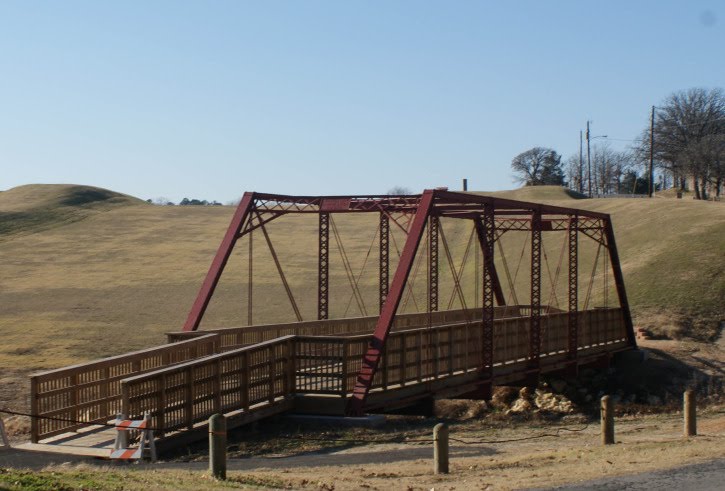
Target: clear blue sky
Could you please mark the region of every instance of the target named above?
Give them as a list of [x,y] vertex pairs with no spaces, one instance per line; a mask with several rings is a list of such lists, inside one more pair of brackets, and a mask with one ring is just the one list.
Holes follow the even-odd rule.
[[[431,186],[460,186],[460,178],[468,177],[472,189],[504,189],[514,187],[509,161],[517,154],[533,146],[549,146],[566,156],[578,152],[578,133],[591,118],[593,133],[623,139],[636,138],[648,122],[649,108],[677,89],[725,86],[725,2],[719,1],[404,1],[196,1],[0,1],[0,190],[31,183],[74,183],[101,186],[143,198],[166,197],[176,201],[184,197],[228,201],[249,190],[295,194],[381,193],[398,184],[417,192]],[[614,149],[628,143],[613,141]]]

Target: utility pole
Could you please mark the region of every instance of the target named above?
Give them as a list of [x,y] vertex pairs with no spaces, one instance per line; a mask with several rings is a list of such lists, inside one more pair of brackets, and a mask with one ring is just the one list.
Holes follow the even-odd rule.
[[587,154],[588,176],[588,195],[591,199],[592,195],[592,189],[591,170],[590,147],[590,122],[591,121],[587,120],[586,136],[587,148]]
[[648,180],[649,184],[648,189],[648,196],[651,198],[654,192],[654,175],[653,171],[654,155],[654,128],[655,108],[654,104],[651,109],[651,116],[650,139],[650,153],[649,172],[649,176]]
[[579,160],[579,182],[578,189],[579,193],[584,194],[583,175],[583,137],[581,129],[580,131],[580,137]]

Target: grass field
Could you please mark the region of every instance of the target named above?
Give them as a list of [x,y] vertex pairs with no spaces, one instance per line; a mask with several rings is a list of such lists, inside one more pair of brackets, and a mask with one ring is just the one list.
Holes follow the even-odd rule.
[[[154,206],[135,198],[102,189],[67,185],[31,185],[0,192],[0,326],[4,341],[0,347],[0,365],[23,371],[55,367],[165,342],[162,333],[180,329],[233,212],[231,207]],[[559,188],[529,188],[496,194],[526,200],[538,200],[612,214],[630,301],[636,322],[711,338],[725,315],[725,204],[673,199],[575,199]],[[316,218],[285,217],[269,224],[269,231],[305,320],[315,317],[317,235]],[[344,216],[335,220],[354,272],[364,271],[360,279],[366,312],[376,312],[377,248],[375,237],[376,217]],[[245,325],[247,321],[247,239],[238,246],[205,319],[205,326]],[[254,235],[254,323],[295,320],[261,234]],[[358,316],[361,310],[353,300],[337,247],[333,246],[331,299],[333,316]],[[459,263],[470,233],[469,225],[446,224],[445,232],[455,263]],[[413,296],[406,301],[405,310],[424,309],[425,263],[419,269]],[[522,236],[504,244],[513,271],[524,243]],[[474,266],[470,262],[465,272],[467,305],[475,305]],[[561,244],[548,239],[549,278],[554,276]],[[565,286],[562,278],[552,296],[548,289],[542,298],[562,301]],[[526,293],[527,263],[523,261],[516,284]],[[453,282],[443,279],[441,304],[448,304]],[[582,256],[591,260],[594,246],[582,244]],[[602,301],[604,287],[596,283],[594,303]],[[589,269],[581,273],[581,284],[589,280]],[[440,278],[449,278],[444,259]],[[398,232],[394,241],[402,248],[402,234]],[[611,280],[608,298],[614,298]]]

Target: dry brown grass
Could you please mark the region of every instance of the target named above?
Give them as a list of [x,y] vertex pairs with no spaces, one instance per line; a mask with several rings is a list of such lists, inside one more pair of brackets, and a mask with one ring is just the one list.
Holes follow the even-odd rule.
[[[681,438],[682,424],[679,416],[641,416],[616,419],[616,445],[601,447],[596,423],[579,433],[562,432],[560,437],[496,444],[463,445],[452,441],[450,475],[432,475],[432,450],[429,443],[411,445],[395,444],[357,446],[331,454],[305,455],[291,458],[281,465],[277,457],[229,460],[228,482],[217,482],[210,479],[206,470],[207,462],[158,464],[153,466],[103,467],[85,465],[52,467],[40,472],[7,471],[5,475],[0,472],[0,486],[4,484],[13,489],[13,482],[23,482],[28,490],[34,482],[40,487],[31,489],[80,489],[110,489],[145,490],[150,488],[163,490],[248,489],[270,488],[283,489],[355,491],[362,489],[379,490],[504,490],[551,486],[671,468],[718,459],[725,453],[725,417],[713,411],[700,415],[699,436],[688,439]],[[552,431],[550,427],[532,427],[528,425],[494,428],[479,421],[471,421],[451,428],[451,436],[469,441],[514,439]]]
[[[0,330],[4,335],[0,351],[0,365],[27,373],[35,369],[51,368],[165,342],[163,332],[180,329],[233,212],[231,207],[180,207],[152,206],[135,199],[105,191],[98,200],[88,189],[69,186],[27,186],[0,193],[0,225],[10,231],[0,236]],[[633,313],[638,321],[655,309],[661,316],[676,315],[680,325],[694,326],[690,333],[712,337],[719,319],[725,318],[725,203],[667,200],[620,199],[572,200],[558,190],[545,189],[508,192],[507,196],[535,199],[537,192],[555,204],[587,208],[612,214]],[[269,230],[305,319],[315,317],[316,263],[316,219],[292,216],[270,223]],[[360,282],[369,314],[376,312],[377,247],[374,243],[376,217],[342,216],[335,219],[356,273],[368,261]],[[246,325],[246,238],[232,257],[203,325],[208,326]],[[255,235],[254,322],[293,321],[293,314],[260,234]],[[333,316],[359,316],[336,248],[332,250],[331,304]],[[445,223],[445,232],[457,265],[470,231],[459,223]],[[413,299],[403,303],[406,312],[425,307],[425,264],[420,266]],[[518,261],[524,238],[508,234],[503,238],[512,275]],[[544,245],[551,265],[545,274],[554,275],[562,242],[547,238]],[[442,304],[447,305],[453,287],[447,265],[442,258]],[[474,306],[474,266],[470,263],[464,275],[467,303]],[[517,284],[520,291],[527,292],[527,262],[523,260]],[[602,277],[597,279],[592,306],[603,303]],[[582,241],[582,261],[593,258],[594,245]],[[564,299],[564,281],[560,279],[556,294],[560,302]],[[56,210],[50,221],[34,220],[49,210]],[[580,282],[584,287],[589,280],[589,270],[582,269]],[[542,299],[551,298],[546,275]],[[27,388],[18,384],[16,393],[25,396]],[[610,280],[609,303],[616,299]],[[402,234],[396,231],[396,243],[402,248]],[[25,213],[17,223],[12,213]],[[527,303],[527,293],[518,301]]]

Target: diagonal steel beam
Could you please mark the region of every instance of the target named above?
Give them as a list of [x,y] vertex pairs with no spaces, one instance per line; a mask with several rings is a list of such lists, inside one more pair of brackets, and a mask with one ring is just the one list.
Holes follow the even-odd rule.
[[605,235],[615,282],[620,305],[624,317],[625,327],[627,331],[627,339],[631,346],[636,347],[637,345],[628,300],[626,293],[622,271],[611,220],[608,216],[605,222],[604,235]]
[[[488,262],[484,257],[484,264],[491,269],[488,272],[491,276],[494,293],[497,305],[501,306],[506,305],[505,297],[503,293],[498,274],[493,259],[493,234],[490,238],[487,233],[480,215],[477,215],[474,222],[481,249],[486,255],[485,251],[489,251],[492,259]],[[495,231],[495,222],[493,222],[492,226]]]
[[435,194],[434,190],[426,190],[423,194],[412,224],[386,300],[376,326],[372,339],[362,360],[362,366],[357,376],[356,382],[346,412],[351,415],[362,415],[366,399],[370,389],[381,358],[386,341],[395,316],[421,240],[425,229],[426,223],[433,205]]
[[238,239],[240,232],[254,205],[255,194],[251,192],[245,192],[236,210],[231,222],[214,258],[199,292],[183,327],[183,331],[196,331],[205,312],[227,262]]

